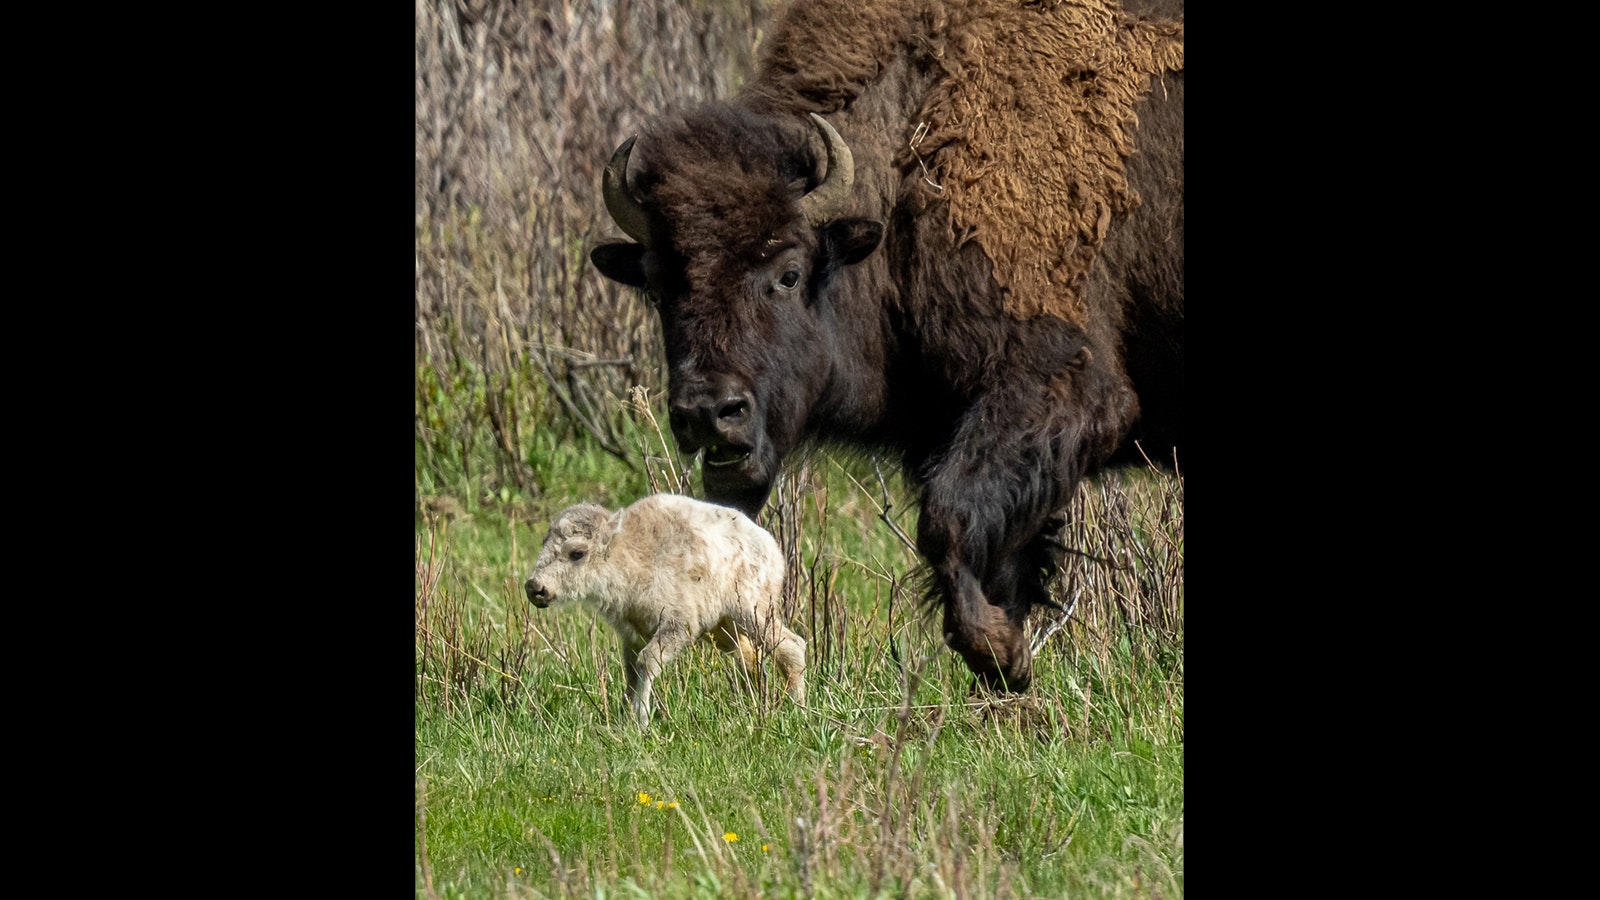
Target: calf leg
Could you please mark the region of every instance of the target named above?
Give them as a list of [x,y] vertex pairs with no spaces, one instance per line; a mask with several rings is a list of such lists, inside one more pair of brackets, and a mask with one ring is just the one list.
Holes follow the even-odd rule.
[[624,676],[625,680],[625,695],[631,709],[634,703],[640,684],[639,670],[637,666],[638,656],[644,645],[640,643],[635,643],[624,640],[622,648]]
[[806,643],[802,638],[787,628],[779,625],[780,638],[775,645],[768,651],[773,657],[779,670],[785,677],[786,689],[795,704],[805,707],[805,691],[804,680]]
[[707,634],[707,638],[722,652],[734,656],[737,666],[746,685],[754,692],[759,693],[757,686],[761,671],[754,644],[736,625],[730,617],[725,617]]
[[632,698],[632,707],[640,728],[648,729],[650,717],[653,681],[673,658],[693,640],[692,633],[684,623],[671,621],[664,623],[638,653],[632,668],[637,679]]
[[784,625],[777,616],[773,616],[765,621],[758,620],[752,623],[754,632],[764,652],[773,658],[779,671],[784,675],[786,691],[797,705],[804,706],[805,702],[804,680],[806,643],[802,638]]

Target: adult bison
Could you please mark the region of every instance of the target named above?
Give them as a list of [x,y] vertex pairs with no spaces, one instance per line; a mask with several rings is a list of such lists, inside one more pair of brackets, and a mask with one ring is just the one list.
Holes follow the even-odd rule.
[[731,99],[656,118],[618,147],[604,173],[608,213],[632,241],[601,244],[590,257],[604,276],[644,290],[659,312],[669,370],[671,430],[684,453],[702,452],[705,495],[756,516],[784,457],[809,440],[898,454],[921,496],[916,545],[928,563],[948,643],[988,685],[1020,692],[1033,672],[1023,621],[1060,563],[1059,529],[1077,483],[1138,440],[1149,457],[1169,459],[1181,436],[1183,280],[1183,5],[1087,0],[799,0],[774,23],[754,79]]

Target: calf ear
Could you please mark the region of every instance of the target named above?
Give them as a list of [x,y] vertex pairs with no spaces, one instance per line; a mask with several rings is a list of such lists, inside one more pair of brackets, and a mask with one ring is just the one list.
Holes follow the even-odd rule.
[[830,255],[839,265],[852,265],[864,259],[880,244],[885,226],[880,222],[865,218],[847,218],[833,221],[826,226],[825,235]]
[[637,288],[646,288],[647,282],[642,263],[645,247],[638,243],[620,241],[599,244],[590,252],[591,259],[596,268],[606,277],[626,285]]

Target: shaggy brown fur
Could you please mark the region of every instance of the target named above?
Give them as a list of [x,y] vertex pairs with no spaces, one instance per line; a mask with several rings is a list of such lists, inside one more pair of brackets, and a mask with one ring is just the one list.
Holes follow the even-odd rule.
[[768,43],[761,78],[744,92],[752,108],[832,112],[855,100],[896,49],[937,66],[940,74],[917,116],[918,127],[899,144],[896,166],[919,164],[927,169],[926,188],[949,201],[951,230],[959,242],[976,241],[989,256],[1008,313],[1023,319],[1047,313],[1082,325],[1087,321],[1082,285],[1114,215],[1140,203],[1124,176],[1124,161],[1133,151],[1134,103],[1151,89],[1151,75],[1183,69],[1184,21],[1151,22],[1129,15],[1105,0],[962,0],[895,0],[864,5],[854,0],[817,0],[797,4]]

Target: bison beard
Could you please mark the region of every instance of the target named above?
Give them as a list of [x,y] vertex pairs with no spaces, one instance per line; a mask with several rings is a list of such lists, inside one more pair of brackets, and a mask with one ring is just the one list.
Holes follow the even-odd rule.
[[602,183],[608,212],[632,241],[602,244],[590,256],[603,275],[646,291],[660,313],[669,372],[671,429],[684,453],[702,452],[706,497],[756,516],[785,457],[807,441],[857,446],[898,455],[919,491],[918,551],[925,557],[948,643],[990,687],[1024,691],[1033,678],[1024,621],[1061,562],[1057,536],[1076,485],[1139,437],[1151,458],[1171,459],[1181,437],[1182,327],[1182,3],[1148,4],[893,0],[862,7],[854,0],[801,0],[777,19],[755,79],[730,100],[658,117],[617,148]]

